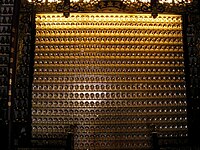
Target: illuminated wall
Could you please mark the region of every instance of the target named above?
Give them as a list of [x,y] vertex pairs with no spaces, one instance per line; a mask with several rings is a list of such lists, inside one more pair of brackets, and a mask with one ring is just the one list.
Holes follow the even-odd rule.
[[151,142],[151,133],[153,130],[157,131],[161,144],[170,144],[177,143],[176,139],[181,139],[187,137],[186,97],[184,71],[183,45],[182,36],[182,20],[180,15],[159,15],[155,20],[149,14],[131,14],[79,13],[72,13],[69,18],[64,18],[61,14],[58,13],[54,14],[36,14],[36,39],[33,90],[32,111],[32,135],[34,144],[43,144],[38,139],[47,138],[49,144],[65,145],[66,141],[61,139],[66,137],[67,133],[70,129],[70,125],[74,125],[74,149],[148,149],[152,147]]
[[[191,0],[158,0],[160,4],[161,3],[182,3],[180,2],[189,3],[193,1]],[[126,3],[132,3],[130,2],[136,3],[138,2],[149,3],[152,1],[150,0],[120,0]],[[41,3],[45,3],[46,2],[50,3],[57,2],[55,3],[60,2],[64,1],[62,0],[40,0]],[[97,1],[93,0],[83,0],[84,3],[88,3],[100,1],[101,0],[95,0]],[[71,0],[72,3],[81,2],[81,0]],[[36,0],[28,0],[28,2],[36,2]]]

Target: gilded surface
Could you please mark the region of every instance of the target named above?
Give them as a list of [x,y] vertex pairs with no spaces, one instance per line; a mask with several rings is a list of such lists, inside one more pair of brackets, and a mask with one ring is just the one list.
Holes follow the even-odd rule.
[[[160,15],[154,20],[151,15],[115,14],[111,14],[99,13],[95,14],[83,13],[72,13],[69,18],[65,18],[59,13],[53,14],[36,14],[36,36],[34,74],[32,102],[32,137],[37,139],[49,139],[49,144],[56,141],[57,145],[64,145],[66,140],[62,140],[71,129],[68,128],[73,125],[74,141],[75,149],[149,149],[151,146],[151,133],[154,129],[158,134],[159,137],[166,145],[175,143],[179,140],[187,137],[187,123],[186,100],[182,32],[182,23],[181,16],[177,15]],[[35,140],[35,144],[41,144],[41,141]]]
[[[164,0],[154,1],[146,0],[142,1],[136,0],[74,0],[70,1],[70,7],[68,8],[70,12],[111,12],[118,13],[122,12],[131,13],[143,13],[147,12],[147,13],[151,12],[156,13],[174,13],[178,14],[193,11],[191,10],[196,9],[196,1],[174,0],[176,1],[168,0]],[[37,1],[33,0],[37,12],[54,12],[56,11],[61,12],[65,10],[66,10],[63,0],[59,0],[51,2]]]

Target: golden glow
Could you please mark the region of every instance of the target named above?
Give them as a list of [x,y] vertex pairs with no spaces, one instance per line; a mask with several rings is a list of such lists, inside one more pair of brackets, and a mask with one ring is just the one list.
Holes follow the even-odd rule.
[[[135,3],[139,1],[137,0],[120,0],[124,2],[125,2],[129,1],[133,3]],[[144,3],[148,3],[152,0],[139,0]]]
[[191,3],[193,1],[191,0],[159,0],[159,3],[176,3],[176,4],[184,2],[182,3]]
[[[193,1],[191,0],[159,0],[159,3],[182,3],[182,2],[186,3],[190,3]],[[145,3],[149,3],[152,1],[150,0],[138,0],[140,1],[136,0],[121,0],[122,2],[127,3],[136,3],[140,2]],[[71,0],[70,2],[74,3],[78,2],[91,3],[89,2],[93,3],[97,1],[91,0]],[[63,1],[61,0],[40,0],[42,4],[43,3],[47,2],[49,3],[56,2],[58,3]],[[30,2],[36,2],[36,0],[27,0]],[[101,0],[96,0],[99,1]]]
[[[111,150],[116,149],[150,149],[149,143],[149,129],[148,125],[153,122],[159,130],[159,135],[167,137],[177,137],[181,130],[181,136],[186,136],[187,132],[186,119],[187,121],[185,95],[183,45],[182,38],[182,24],[181,15],[158,15],[157,19],[152,18],[151,14],[97,13],[71,13],[69,17],[65,18],[62,13],[43,14],[36,14],[36,33],[34,65],[33,97],[32,104],[32,137],[37,139],[43,136],[61,138],[66,135],[66,127],[73,124],[77,125],[75,134],[74,149],[93,149],[98,150],[107,149]],[[125,136],[126,142],[122,145],[115,146]],[[85,132],[95,136],[82,137]],[[138,138],[142,138],[137,146],[132,143],[138,143]],[[107,137],[98,136],[99,134],[108,135]],[[133,133],[139,136],[132,138]],[[94,145],[87,143],[97,143]],[[107,143],[102,146],[101,143]]]
[[79,1],[80,0],[71,0],[71,2],[75,3]]
[[[182,21],[181,16],[179,15],[175,15],[159,14],[157,18],[154,18],[150,15],[152,14],[124,14],[116,13],[118,14],[108,13],[72,13],[71,12],[70,17],[66,18],[62,13],[48,13],[50,14],[45,13],[41,13],[36,15],[36,22],[43,22],[50,23],[57,22],[57,24],[67,22],[91,22],[96,23],[100,21],[101,22],[117,22],[121,21],[132,22],[150,22],[154,23],[161,22],[159,23],[165,22],[165,23],[169,22],[176,23],[181,23]],[[73,24],[77,26],[79,24]]]
[[[98,13],[71,13],[69,18],[64,17],[62,13],[52,13],[50,14],[38,14],[36,17],[36,23],[37,21],[36,28],[39,29],[65,29],[69,28],[72,29],[81,29],[94,28],[94,29],[98,26],[99,28],[108,29],[112,27],[116,29],[157,29],[161,28],[166,29],[172,29],[181,30],[182,28],[181,24],[182,20],[180,15],[165,15],[159,14],[157,18],[156,19],[151,16],[151,14],[126,14]],[[168,22],[175,23],[173,24],[168,24]],[[143,24],[141,25],[137,24],[139,23]],[[112,23],[115,26],[111,26]]]
[[[42,3],[46,3],[45,2],[51,3],[54,2],[58,3],[63,1],[61,0],[38,0]],[[28,2],[36,2],[36,0],[28,0]]]
[[[74,38],[70,38],[69,40],[63,41],[60,40],[54,41],[56,45],[61,42],[66,44],[73,43],[79,44],[87,42],[92,42],[95,44],[101,44],[102,40],[95,38],[91,40],[91,36],[101,36],[110,35],[115,36],[112,38],[107,38],[103,41],[109,44],[110,43],[135,44],[139,42],[132,39],[136,36],[140,37],[141,33],[137,32],[130,31],[135,29],[140,30],[157,30],[161,32],[156,33],[152,32],[142,34],[145,37],[141,38],[139,43],[147,44],[149,43],[162,44],[182,44],[182,21],[180,15],[164,15],[160,14],[155,20],[150,14],[123,14],[101,13],[71,13],[69,18],[65,18],[62,13],[54,13],[50,14],[36,14],[36,30],[48,30],[50,29],[55,30],[59,29],[60,30],[76,30],[72,32],[54,33],[37,33],[37,36],[44,37],[49,36],[59,36],[59,35],[71,37],[88,37],[88,41],[83,41],[86,39]],[[178,32],[175,34],[170,33],[162,35],[164,34],[160,30],[175,30]],[[49,39],[45,39],[47,40],[39,41],[41,43],[54,42]],[[152,38],[155,36],[166,37],[162,39],[158,39]],[[94,31],[86,33],[80,30],[87,30],[89,29]],[[117,30],[125,30],[125,33],[117,32]],[[169,38],[173,36],[178,38],[173,40]],[[103,31],[99,32],[98,33],[98,29]],[[124,35],[127,38],[122,38]],[[117,38],[116,36],[121,36]],[[38,42],[36,39],[36,43]]]

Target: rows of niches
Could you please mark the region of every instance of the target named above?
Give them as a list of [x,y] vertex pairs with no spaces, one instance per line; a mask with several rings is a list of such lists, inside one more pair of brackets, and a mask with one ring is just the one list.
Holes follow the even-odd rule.
[[17,50],[16,67],[15,82],[14,86],[15,88],[12,111],[13,111],[12,119],[13,125],[14,134],[13,137],[15,141],[15,147],[25,147],[30,146],[31,122],[31,89],[31,81],[32,77],[31,66],[32,68],[31,58],[33,58],[33,54],[32,43],[34,37],[33,34],[34,28],[33,30],[34,19],[31,18],[32,14],[32,10],[27,6],[22,3],[20,7],[19,22],[18,34],[17,43],[18,43]]
[[184,144],[184,140],[187,135],[187,125],[186,96],[183,49],[182,24],[181,16],[177,15],[160,15],[155,20],[149,15],[120,14],[116,15],[110,14],[82,14],[71,14],[70,18],[65,18],[60,14],[36,14],[36,33],[34,65],[34,77],[32,89],[32,136],[34,139],[33,144],[37,145],[41,144],[42,139],[49,139],[47,144],[65,145],[66,141],[62,141],[70,130],[70,126],[73,126],[74,140],[74,149],[147,149],[151,148],[151,131],[157,131],[161,146],[179,143]]
[[[20,134],[24,134],[28,135],[30,131],[27,131],[27,126],[28,120],[30,124],[30,115],[28,105],[28,101],[30,101],[29,94],[30,95],[28,87],[29,87],[29,77],[30,79],[29,70],[30,61],[29,63],[30,55],[30,40],[31,36],[30,29],[30,22],[28,19],[26,23],[22,22],[24,17],[22,13],[20,16],[20,22],[19,24],[21,28],[19,28],[18,46],[16,50],[17,51],[16,70],[17,70],[15,75],[16,81],[13,81],[13,85],[14,93],[13,91],[14,96],[13,103],[11,120],[14,124],[12,129],[16,132],[13,132],[13,137],[15,140],[15,146],[19,146],[19,141],[21,141],[20,137],[24,138],[23,141],[28,137],[23,137],[24,136]],[[8,126],[7,122],[8,118],[7,114],[8,110],[8,90],[7,92],[8,86],[8,73],[10,48],[11,40],[10,42],[11,36],[12,20],[13,16],[14,6],[14,0],[3,0],[1,2],[0,17],[1,21],[0,28],[0,45],[1,43],[0,50],[0,84],[1,88],[0,93],[0,99],[1,97],[0,105],[2,125],[1,128],[5,127],[6,136],[5,137],[6,140]],[[14,26],[18,26],[15,23]],[[29,19],[30,17],[25,16]]]
[[[29,72],[30,66],[30,60],[31,38],[31,33],[30,29],[31,29],[30,23],[29,21],[25,22],[27,23],[21,22],[18,24],[24,27],[19,31],[21,36],[19,38],[18,43],[20,43],[20,45],[18,51],[17,65],[16,76],[16,93],[14,102],[14,109],[15,115],[13,121],[16,122],[27,121],[27,119],[25,119],[26,114],[23,114],[23,110],[26,112],[28,108],[28,106],[29,88],[28,90],[29,85],[30,71]],[[23,13],[20,17],[22,17],[24,15]],[[19,114],[18,112],[19,110]]]
[[11,27],[13,11],[14,3],[13,5],[13,0],[2,0],[0,6],[0,113],[1,125],[6,125],[7,119],[7,100],[8,90],[7,92],[8,84],[8,67],[9,61],[10,45],[11,31]]
[[199,62],[198,55],[199,57],[198,47],[196,47],[195,42],[194,29],[194,25],[190,24],[188,27],[187,38],[188,44],[189,60],[189,65],[190,71],[189,76],[191,77],[190,86],[191,90],[190,88],[191,98],[193,99],[197,99],[199,98],[198,94],[199,88],[199,77],[200,73],[199,66]]
[[198,115],[199,117],[200,111],[200,104],[199,102],[200,96],[199,92],[200,88],[200,43],[199,36],[200,38],[199,29],[199,21],[200,23],[199,13],[197,14],[190,14],[188,18],[187,35],[187,39],[188,65],[187,64],[188,68],[188,98],[189,110],[190,118],[188,118],[190,125],[191,142],[195,144],[195,145],[199,145],[199,141],[194,137],[200,133],[199,123],[200,121]]

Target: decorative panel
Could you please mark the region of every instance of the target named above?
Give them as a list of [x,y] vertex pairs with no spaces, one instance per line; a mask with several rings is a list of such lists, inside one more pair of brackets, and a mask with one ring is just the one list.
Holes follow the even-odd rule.
[[33,92],[32,97],[32,136],[34,145],[56,145],[65,146],[67,134],[72,131],[74,135],[74,149],[150,149],[152,146],[152,132],[157,132],[160,145],[186,144],[187,134],[186,89],[185,84],[183,49],[182,24],[182,17],[179,15],[160,15],[154,20],[150,14],[144,14],[82,13],[71,13],[70,18],[65,18],[59,13],[54,14],[36,14],[36,33],[34,67],[34,78],[32,88]]
[[99,12],[106,13],[104,12],[121,13],[149,13],[156,14],[155,17],[156,17],[158,13],[182,14],[186,12],[190,12],[194,9],[196,9],[197,5],[196,0],[158,0],[154,1],[148,0],[69,0],[37,0],[27,0],[29,3],[34,5],[35,7],[36,12],[40,13],[44,13],[44,12],[48,13],[55,12],[80,12],[87,12],[91,13],[91,12],[95,13]]

